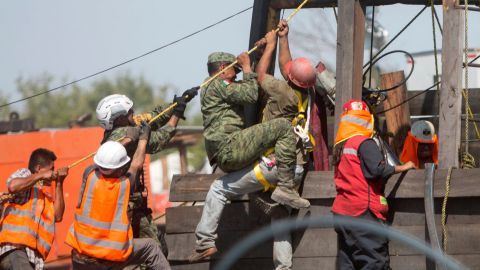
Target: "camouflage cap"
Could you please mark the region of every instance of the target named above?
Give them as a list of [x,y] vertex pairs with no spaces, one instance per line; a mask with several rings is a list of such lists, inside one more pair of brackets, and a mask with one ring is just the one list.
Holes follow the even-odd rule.
[[232,54],[224,52],[213,52],[215,53],[211,53],[208,57],[208,64],[216,62],[229,62],[231,63],[235,61],[236,59],[236,57]]

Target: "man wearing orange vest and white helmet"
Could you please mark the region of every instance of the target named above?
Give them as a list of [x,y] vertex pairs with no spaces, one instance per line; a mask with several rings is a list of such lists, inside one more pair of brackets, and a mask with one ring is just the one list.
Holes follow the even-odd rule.
[[142,123],[138,145],[131,161],[124,146],[118,142],[110,141],[103,143],[94,157],[94,165],[86,169],[83,176],[79,199],[75,209],[74,221],[67,235],[66,243],[72,247],[72,260],[74,269],[121,269],[126,266],[143,264],[150,269],[170,269],[169,265],[161,251],[160,245],[152,238],[133,238],[131,219],[127,212],[129,197],[135,189],[135,180],[139,175],[144,163],[146,152],[146,148],[150,131],[148,124]]
[[0,269],[17,269],[21,270],[30,269],[40,270],[44,268],[44,262],[53,243],[55,230],[55,223],[62,220],[65,207],[63,193],[63,182],[69,172],[67,167],[54,171],[55,154],[47,149],[39,148],[31,153],[28,168],[21,169],[12,174],[7,181],[8,192],[16,195],[6,203],[0,217]]
[[[373,118],[365,102],[357,100],[351,100],[343,106],[343,111],[335,140],[333,158],[335,169],[334,175],[337,195],[333,203],[332,210],[335,216],[348,216],[381,223],[385,223],[388,211],[387,201],[383,194],[386,182],[392,174],[406,171],[415,168],[413,162],[409,161],[402,165],[392,166],[385,161],[378,146],[372,138],[374,125]],[[338,236],[338,259],[339,269],[389,269],[388,239],[358,228],[336,224],[335,229]]]
[[400,161],[405,162],[409,160],[413,161],[418,168],[422,169],[425,167],[425,163],[431,163],[438,164],[438,141],[434,126],[431,122],[423,120],[419,120],[412,124],[411,130],[409,131],[404,143],[404,147],[400,156]]

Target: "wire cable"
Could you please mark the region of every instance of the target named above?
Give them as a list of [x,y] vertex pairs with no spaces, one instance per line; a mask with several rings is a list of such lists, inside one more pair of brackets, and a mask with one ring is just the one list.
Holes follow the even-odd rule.
[[[403,33],[419,16],[424,12],[427,7],[426,5],[422,10],[418,13],[401,29],[390,41],[379,50],[373,58],[374,59],[376,59],[387,47]],[[363,68],[367,67],[369,63],[366,63],[363,67]]]
[[437,85],[441,83],[439,80],[438,82],[428,88],[424,90],[419,93],[416,94],[411,97],[404,100],[398,104],[388,109],[378,112],[375,113],[378,114],[382,114],[389,111],[394,109],[406,103],[407,103],[413,99],[423,94],[424,94],[429,91],[433,88],[437,86]]
[[406,51],[402,50],[394,50],[389,52],[388,52],[380,56],[375,58],[374,62],[368,63],[368,68],[364,71],[363,76],[363,81],[365,85],[366,77],[365,79],[366,75],[370,70],[370,74],[373,66],[375,64],[380,60],[385,57],[391,54],[398,53],[402,53],[406,55],[411,59],[411,61],[412,65],[409,73],[408,74],[402,81],[395,85],[385,89],[371,90],[369,91],[373,93],[378,92],[387,92],[392,90],[406,83],[413,73],[414,69],[414,59],[412,55]]
[[113,66],[104,69],[89,75],[85,76],[81,78],[59,86],[33,95],[10,102],[0,105],[0,108],[6,107],[10,105],[24,101],[32,98],[52,92],[71,85],[79,82],[93,77],[111,70],[144,57],[148,55],[158,51],[175,44],[188,38],[200,33],[204,31],[239,15],[253,8],[253,6],[244,9],[229,16],[192,33],[166,44],[135,57],[122,62]]

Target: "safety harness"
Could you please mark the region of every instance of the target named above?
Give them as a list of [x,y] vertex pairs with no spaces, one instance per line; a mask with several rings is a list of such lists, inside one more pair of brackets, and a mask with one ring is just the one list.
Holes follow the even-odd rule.
[[[298,101],[297,106],[298,110],[297,117],[296,115],[292,121],[292,124],[294,132],[301,140],[305,150],[309,152],[313,151],[313,147],[315,146],[315,141],[311,133],[309,132],[310,120],[311,97],[310,90],[308,93],[308,98],[304,100],[301,91],[294,89],[295,93],[298,97]],[[259,182],[263,187],[264,192],[270,190],[272,191],[276,186],[271,184],[266,179],[260,167],[260,163],[263,162],[269,169],[273,168],[276,164],[276,160],[268,158],[274,151],[273,147],[265,151],[260,160],[257,160],[254,165],[254,172],[256,177]]]

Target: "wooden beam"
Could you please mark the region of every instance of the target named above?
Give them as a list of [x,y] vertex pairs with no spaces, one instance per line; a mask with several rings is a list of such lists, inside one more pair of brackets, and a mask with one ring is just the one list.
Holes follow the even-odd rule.
[[[250,35],[249,44],[249,49],[253,48],[255,43],[259,40],[264,37],[267,31],[274,29],[278,23],[280,16],[280,10],[277,10],[270,7],[270,0],[254,0],[252,15]],[[245,106],[245,110],[246,126],[250,126],[258,122],[258,106],[261,103],[257,102],[257,104]],[[275,67],[275,53],[274,53],[271,61],[269,73],[273,74]],[[253,69],[256,66],[255,51],[251,56]]]
[[342,107],[344,103],[351,99],[361,99],[362,85],[363,60],[365,25],[365,12],[359,0],[351,0],[347,1],[339,1],[338,15],[337,40],[336,63],[336,90],[334,139],[342,111]]
[[461,122],[462,78],[462,64],[464,33],[464,12],[454,8],[456,0],[448,0],[446,3],[448,8],[443,10],[443,31],[442,54],[442,68],[439,117],[439,168],[458,167],[459,163],[459,151],[461,136],[460,128]]
[[[174,202],[193,201],[202,201],[204,200],[212,182],[221,175],[210,175],[189,174],[185,175],[174,175],[171,186],[170,193],[170,201]],[[413,170],[403,174],[396,174],[389,179],[385,190],[386,197],[395,198],[424,198],[423,186],[424,174],[424,170]],[[333,199],[336,195],[333,171],[309,171],[305,179],[302,196],[308,199]],[[480,197],[480,190],[477,188],[480,177],[480,169],[459,170],[452,171],[449,197]],[[445,191],[445,185],[444,185],[448,170],[444,169],[435,171],[434,194],[435,198],[443,198]],[[238,198],[241,200],[248,200],[248,196]]]
[[[392,145],[393,149],[397,156],[400,156],[402,151],[404,142],[408,132],[410,129],[410,112],[408,103],[406,103],[401,106],[394,108],[397,104],[401,104],[407,97],[407,90],[405,84],[402,85],[388,92],[387,93],[387,98],[384,102],[384,110],[389,110],[385,114],[387,126],[387,131],[393,135],[393,137],[389,137],[389,144]],[[381,89],[387,89],[397,85],[404,80],[405,76],[403,71],[397,71],[381,75]]]
[[[430,0],[362,0],[362,4],[366,6],[370,6],[375,5],[375,6],[388,5],[398,4],[415,5],[431,5]],[[302,0],[271,0],[271,7],[277,9],[294,9],[304,1]],[[303,8],[329,8],[337,6],[337,0],[310,0]],[[476,0],[470,0],[469,3],[471,5],[479,5],[480,1]],[[434,3],[436,5],[442,5],[442,0],[435,0]],[[462,4],[465,1],[461,1]]]

